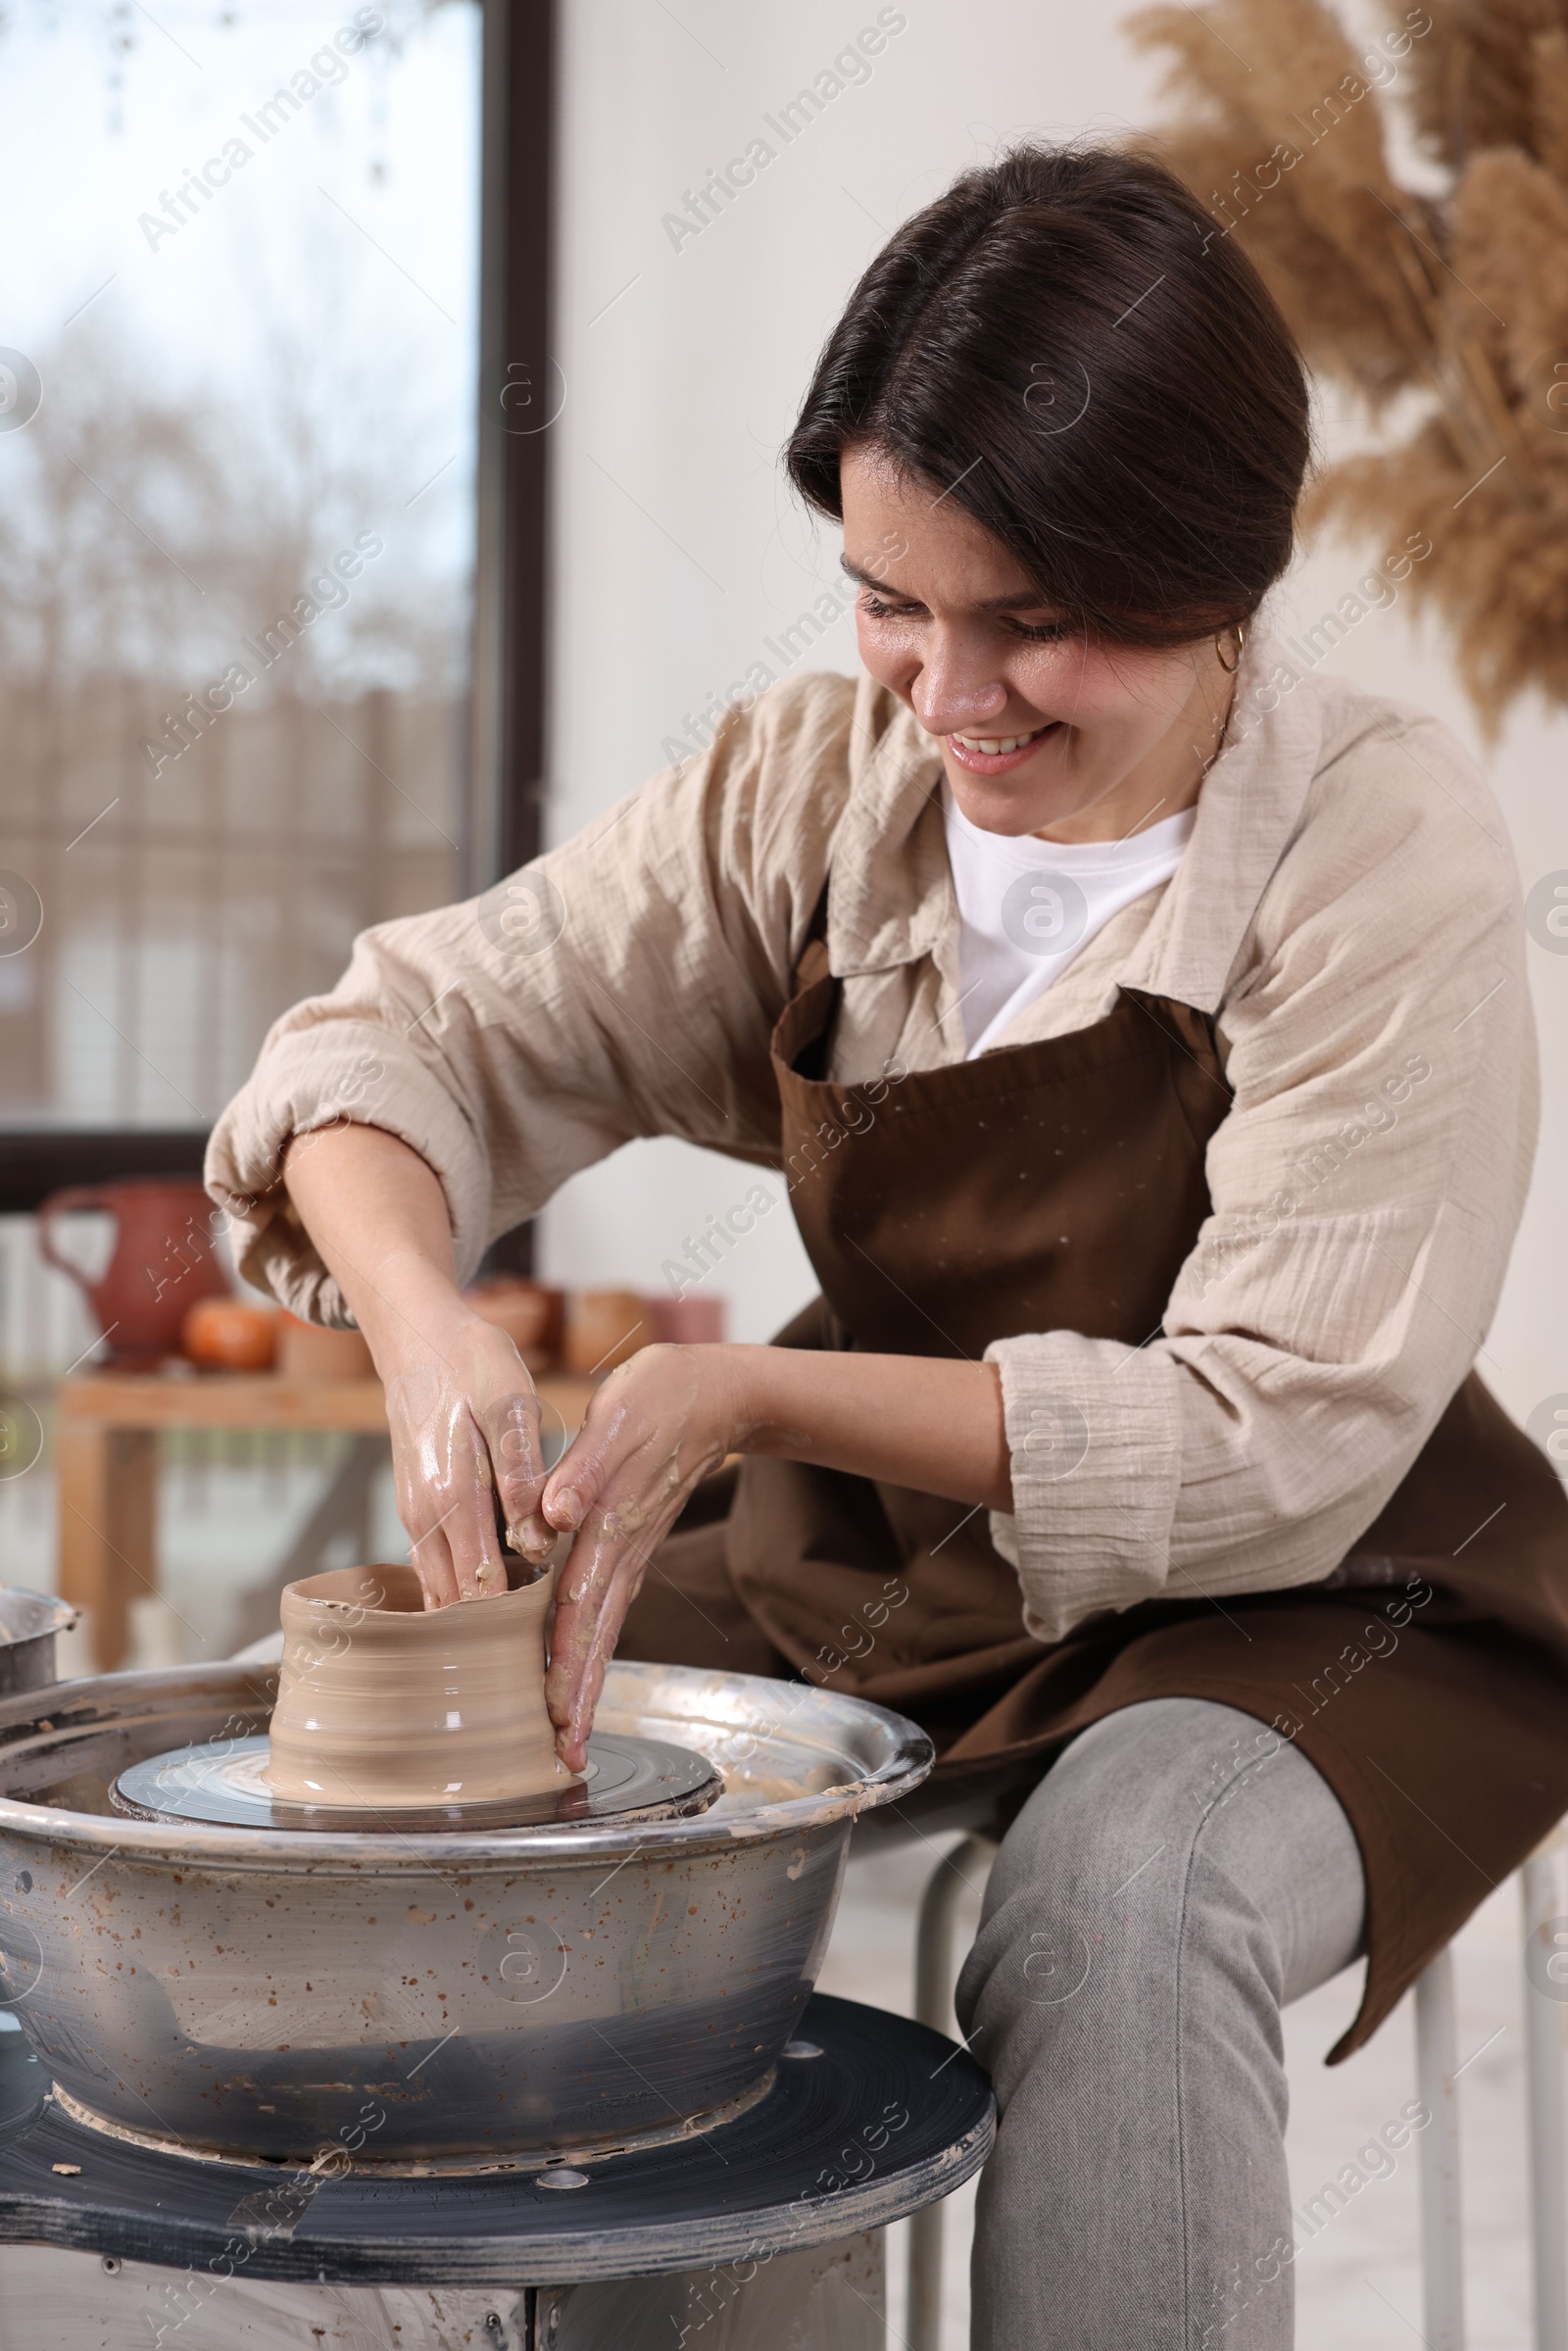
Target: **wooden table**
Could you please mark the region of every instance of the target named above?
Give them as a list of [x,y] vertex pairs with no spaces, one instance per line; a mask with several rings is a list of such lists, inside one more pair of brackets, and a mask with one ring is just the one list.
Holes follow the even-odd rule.
[[[312,1430],[385,1438],[387,1425],[380,1381],[310,1382],[270,1375],[202,1374],[186,1378],[106,1372],[65,1379],[56,1394],[60,1594],[89,1612],[95,1661],[100,1672],[116,1670],[127,1647],[129,1599],[158,1590],[157,1507],[160,1432],[176,1429]],[[546,1375],[537,1382],[549,1434],[553,1413],[567,1436],[579,1425],[593,1388],[588,1379]]]

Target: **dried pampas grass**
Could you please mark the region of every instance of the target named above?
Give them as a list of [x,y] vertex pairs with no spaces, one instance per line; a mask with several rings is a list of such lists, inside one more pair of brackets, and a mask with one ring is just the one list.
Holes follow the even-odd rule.
[[[1132,38],[1163,56],[1179,113],[1157,147],[1261,270],[1313,368],[1350,388],[1375,417],[1398,393],[1425,392],[1426,416],[1402,446],[1334,465],[1310,489],[1305,518],[1391,542],[1423,531],[1434,549],[1408,584],[1453,630],[1462,676],[1490,733],[1512,699],[1530,687],[1568,706],[1568,0],[1392,0],[1378,40],[1354,43],[1325,0],[1209,0],[1202,10],[1157,5],[1132,21]],[[1434,194],[1396,179],[1388,162],[1389,108],[1400,108]]]

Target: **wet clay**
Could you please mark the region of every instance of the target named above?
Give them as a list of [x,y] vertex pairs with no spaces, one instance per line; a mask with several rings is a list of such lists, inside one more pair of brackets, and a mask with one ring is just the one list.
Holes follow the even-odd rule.
[[266,1780],[275,1797],[305,1804],[382,1808],[493,1801],[548,1789],[575,1779],[559,1760],[544,1698],[544,1634],[554,1590],[549,1574],[494,1596],[426,1611],[414,1568],[387,1564],[331,1571],[289,1585],[282,1594],[283,1658]]

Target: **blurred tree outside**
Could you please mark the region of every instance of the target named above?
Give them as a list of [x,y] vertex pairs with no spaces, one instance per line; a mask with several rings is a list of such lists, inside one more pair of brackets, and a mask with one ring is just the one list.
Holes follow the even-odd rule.
[[241,286],[247,345],[196,318],[177,350],[139,310],[132,272],[27,354],[44,385],[38,413],[0,440],[0,865],[22,875],[42,902],[42,930],[25,952],[0,955],[0,1125],[205,1126],[246,1074],[268,1023],[291,1002],[333,984],[361,926],[449,899],[458,885],[469,619],[471,355],[361,235],[333,220],[285,272],[238,203],[212,220],[209,254]]

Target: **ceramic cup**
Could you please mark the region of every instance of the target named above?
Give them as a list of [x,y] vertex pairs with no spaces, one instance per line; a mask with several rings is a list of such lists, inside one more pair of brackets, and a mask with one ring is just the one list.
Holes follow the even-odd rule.
[[283,1379],[307,1382],[335,1382],[372,1379],[375,1375],[371,1352],[362,1334],[356,1330],[331,1328],[308,1323],[285,1311],[277,1317],[276,1367]]
[[417,1576],[410,1565],[382,1565],[331,1571],[289,1585],[282,1594],[283,1657],[267,1778],[274,1796],[293,1803],[373,1809],[493,1802],[570,1784],[573,1777],[559,1760],[544,1701],[544,1634],[554,1587],[549,1574],[495,1596],[425,1611]]
[[472,1285],[464,1294],[465,1299],[484,1319],[505,1330],[513,1340],[527,1369],[535,1374],[553,1371],[561,1356],[565,1305],[565,1292],[521,1278],[504,1277]]
[[573,1297],[566,1317],[563,1359],[566,1370],[581,1376],[606,1374],[627,1360],[649,1343],[652,1335],[644,1299],[636,1293],[620,1290],[583,1292]]

